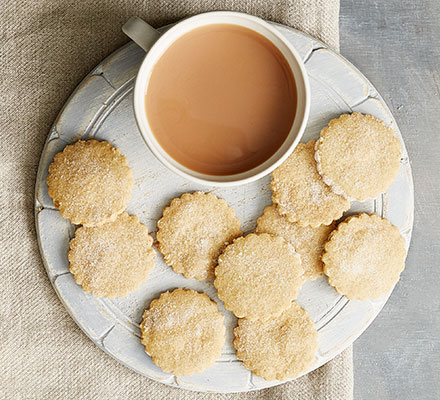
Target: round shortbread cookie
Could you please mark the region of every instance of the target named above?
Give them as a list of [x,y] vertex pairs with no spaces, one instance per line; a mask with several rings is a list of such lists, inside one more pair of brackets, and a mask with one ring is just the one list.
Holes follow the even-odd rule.
[[275,206],[266,207],[262,216],[258,218],[257,223],[256,233],[268,233],[282,237],[293,246],[296,252],[300,255],[304,278],[313,280],[323,274],[323,264],[321,258],[325,243],[331,231],[335,228],[335,224],[328,225],[321,225],[317,227],[303,227],[296,223],[289,222],[285,216],[280,215]]
[[289,307],[292,300],[296,298],[303,281],[300,258],[294,251],[293,247],[280,237],[264,233],[262,234],[252,234],[236,239],[233,244],[229,245],[219,257],[218,265],[215,269],[215,276],[214,284],[217,289],[219,298],[223,301],[226,308],[231,311],[239,318],[262,319],[267,319],[280,314]]
[[69,219],[72,223],[87,226],[96,226],[114,220],[125,208],[129,200],[134,182],[132,172],[128,165],[125,157],[121,154],[119,149],[113,147],[110,143],[93,140],[85,141],[80,140],[74,144],[66,146],[63,151],[57,154],[49,168],[49,173],[47,179],[48,193],[63,217]]
[[328,277],[329,284],[333,286],[337,292],[351,299],[364,300],[370,298],[376,298],[383,294],[388,293],[397,282],[405,266],[406,251],[405,242],[398,229],[387,220],[382,218],[375,214],[370,215],[364,213],[351,217],[341,223],[330,235],[323,254],[324,272]]
[[214,277],[214,269],[219,255],[226,245],[242,234],[240,230],[240,221],[236,216],[233,208],[229,206],[225,200],[221,199],[210,193],[195,192],[183,194],[180,198],[173,199],[170,205],[164,209],[162,218],[158,222],[158,231],[156,237],[159,244],[159,250],[163,254],[165,262],[171,266],[175,272],[183,274],[186,278],[203,280]]
[[316,151],[315,155],[318,170],[324,180],[335,192],[353,200],[365,200],[369,198],[373,198],[386,191],[395,178],[400,167],[401,145],[393,130],[382,121],[372,116],[359,113],[344,114],[330,122],[327,127],[322,129],[320,138],[316,144]]
[[220,356],[225,339],[224,317],[220,312],[216,303],[209,298],[206,294],[184,289],[175,289],[174,291],[162,293],[159,298],[152,301],[149,307],[143,314],[143,321],[140,326],[142,334],[142,342],[145,347],[146,353],[152,357],[152,361],[164,371],[177,375],[190,375],[201,372],[215,363],[216,359]]
[[296,377],[307,370],[316,360],[316,353],[318,349],[318,334],[308,313],[295,302],[292,302],[291,307],[286,310],[279,316],[265,321],[244,319],[239,319],[238,325],[234,330],[235,337],[234,344],[238,358],[243,361],[244,365],[255,374],[267,380],[282,380]]
[[300,143],[286,161],[272,173],[272,177],[271,188],[273,193],[272,198],[273,202],[277,207],[280,214],[285,215],[290,222],[296,222],[302,226],[309,226],[316,227],[323,224],[328,225],[342,216],[344,211],[348,210],[350,203],[344,197],[334,193],[324,182],[318,172],[316,166],[316,162],[314,158],[314,150],[315,142],[311,141],[306,144]]
[[106,297],[111,298],[124,296],[138,289],[142,282],[146,281],[148,272],[154,268],[154,260],[155,252],[152,246],[153,240],[149,234],[146,226],[140,223],[138,217],[123,212],[113,221],[100,226],[92,227],[81,227],[76,230],[75,236],[70,242],[70,251],[68,252],[69,268],[74,277],[75,281],[83,287],[84,291],[88,292],[97,297]]

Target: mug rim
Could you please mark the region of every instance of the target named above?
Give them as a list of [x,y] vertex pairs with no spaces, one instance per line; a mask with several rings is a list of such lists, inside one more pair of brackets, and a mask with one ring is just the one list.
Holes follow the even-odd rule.
[[[261,18],[244,13],[229,11],[215,11],[198,14],[181,20],[161,35],[144,57],[135,80],[133,100],[135,119],[142,137],[149,149],[162,164],[170,170],[182,177],[196,183],[211,186],[221,187],[232,186],[249,183],[259,179],[269,174],[287,159],[299,142],[304,132],[308,120],[310,108],[310,89],[307,71],[300,55],[287,39],[277,30]],[[197,172],[186,167],[170,156],[157,140],[152,129],[149,124],[145,109],[145,93],[154,67],[161,57],[174,42],[187,33],[202,26],[225,23],[224,24],[240,25],[234,22],[220,21],[202,22],[210,17],[243,19],[258,25],[267,31],[266,33],[262,33],[251,27],[246,27],[270,40],[282,53],[289,65],[295,81],[297,93],[299,92],[298,83],[302,84],[302,104],[300,116],[298,112],[300,108],[300,101],[297,102],[296,113],[291,128],[282,145],[266,160],[252,169],[234,175],[210,175]],[[280,45],[272,41],[268,36],[267,32],[275,36],[285,47],[295,61],[298,72],[295,72],[293,66]],[[188,28],[164,47],[163,43],[168,41],[170,37],[183,28]],[[201,24],[193,24],[201,20]],[[287,148],[282,149],[287,143]]]

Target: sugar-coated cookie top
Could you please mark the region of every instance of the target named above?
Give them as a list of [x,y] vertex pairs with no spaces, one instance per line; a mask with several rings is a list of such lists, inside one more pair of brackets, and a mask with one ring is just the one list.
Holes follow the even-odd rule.
[[153,240],[149,234],[146,226],[140,223],[138,217],[122,212],[114,221],[95,227],[81,227],[76,230],[75,236],[70,242],[70,250],[68,254],[70,265],[70,270],[76,282],[81,285],[86,292],[98,297],[121,297],[139,288],[140,284],[147,279],[148,272],[154,268],[154,260],[155,252],[152,246]]
[[293,378],[306,371],[316,359],[316,353],[318,349],[318,334],[310,317],[306,310],[302,309],[296,302],[292,302],[291,306],[279,316],[264,321],[256,320],[240,319],[234,331],[235,336],[234,345],[237,351],[237,357],[242,360],[245,366],[257,375],[269,380]]
[[401,149],[400,141],[394,134],[393,130],[382,121],[372,116],[359,113],[344,114],[330,122],[321,132],[321,136],[317,143],[315,156],[319,172],[327,184],[337,193],[341,194],[350,199],[357,200],[365,200],[369,198],[373,198],[386,191],[395,178],[400,167]]
[[152,361],[164,371],[179,375],[190,375],[201,372],[213,364],[220,355],[225,338],[224,318],[218,309],[217,304],[210,299],[206,294],[186,289],[175,289],[174,291],[162,293],[159,298],[152,301],[149,307],[144,313],[141,325],[142,341],[148,354],[152,357]]
[[210,193],[195,192],[183,194],[180,198],[173,199],[170,205],[164,209],[162,218],[158,222],[158,230],[157,237],[160,252],[164,255],[165,262],[171,266],[175,272],[183,274],[186,278],[203,280],[214,276],[214,268],[217,263],[217,258],[226,245],[242,234],[240,230],[240,221],[236,216],[233,208],[229,206],[225,200],[221,199]]
[[405,266],[406,251],[405,242],[398,229],[387,220],[375,214],[370,215],[364,213],[351,217],[338,225],[337,229],[332,232],[327,243],[322,258],[324,265],[324,271],[328,278],[329,284],[335,287],[338,292],[350,299],[365,300],[369,298],[376,298],[390,291],[399,278]]
[[47,179],[48,193],[63,217],[69,219],[72,223],[87,226],[96,226],[114,220],[125,208],[131,196],[131,192],[134,182],[132,172],[127,163],[126,159],[117,148],[112,147],[110,143],[93,140],[85,141],[81,140],[73,144],[66,146],[64,150],[56,155],[49,169],[49,174]]
[[344,211],[348,210],[350,203],[343,197],[333,192],[330,187],[325,184],[321,176],[319,175],[314,157],[314,151],[315,142],[311,141],[306,144],[300,143],[286,161],[273,172],[271,185],[273,202],[277,207],[280,214],[284,215],[292,222],[296,222],[302,226],[309,226],[316,227],[323,224],[328,225],[342,216]]
[[261,234],[252,234],[236,239],[233,244],[229,245],[221,255],[215,271],[215,277],[214,284],[217,289],[219,298],[224,302],[226,308],[230,310],[238,317],[266,319],[278,315],[290,306],[291,301],[295,299],[304,280],[300,257],[295,252],[293,247],[281,237],[263,233]]

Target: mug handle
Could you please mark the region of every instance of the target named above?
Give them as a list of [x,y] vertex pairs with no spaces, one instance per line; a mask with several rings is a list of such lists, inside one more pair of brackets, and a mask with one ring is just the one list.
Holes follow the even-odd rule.
[[147,53],[152,46],[158,39],[161,35],[157,30],[141,19],[133,16],[122,26],[122,31],[139,46]]

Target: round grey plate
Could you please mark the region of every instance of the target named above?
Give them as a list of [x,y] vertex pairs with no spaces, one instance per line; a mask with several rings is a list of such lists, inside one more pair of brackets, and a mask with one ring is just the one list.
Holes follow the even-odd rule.
[[[169,171],[157,161],[147,148],[138,132],[132,109],[132,95],[135,76],[145,53],[133,43],[129,43],[107,58],[85,78],[72,95],[58,117],[49,134],[41,158],[37,177],[35,203],[36,227],[41,254],[50,279],[58,295],[72,317],[81,328],[98,346],[123,364],[152,379],[177,387],[201,391],[236,392],[263,388],[278,385],[280,381],[266,381],[249,372],[236,357],[232,342],[235,317],[222,306],[211,283],[188,280],[172,271],[164,262],[159,252],[154,270],[139,290],[126,297],[113,300],[95,298],[85,293],[74,281],[68,269],[67,253],[75,228],[70,222],[62,218],[48,195],[46,181],[49,166],[55,154],[74,141],[93,137],[110,142],[121,149],[134,173],[135,185],[127,211],[138,216],[154,235],[163,208],[175,197],[185,192],[198,190],[209,191],[225,199],[235,208],[245,233],[254,229],[256,220],[266,206],[271,203],[270,176],[249,184],[231,188],[210,188],[188,182]],[[387,192],[374,200],[353,203],[348,215],[363,211],[376,213],[387,218],[398,227],[409,247],[413,222],[413,186],[410,164],[398,127],[388,108],[370,82],[345,59],[314,39],[290,28],[275,25],[294,45],[304,60],[310,80],[312,97],[310,117],[302,142],[318,138],[321,129],[332,119],[343,113],[356,111],[373,114],[391,126],[402,141],[403,151],[400,170],[396,179]],[[177,287],[184,287],[206,292],[219,306],[225,317],[227,333],[222,355],[213,366],[202,373],[187,377],[176,377],[163,371],[153,364],[140,342],[139,324],[143,310],[162,292]],[[349,301],[328,286],[326,278],[322,277],[303,286],[298,301],[311,315],[319,332],[319,349],[316,362],[310,370],[315,369],[334,357],[355,340],[368,326],[380,311],[390,294],[369,302]]]

